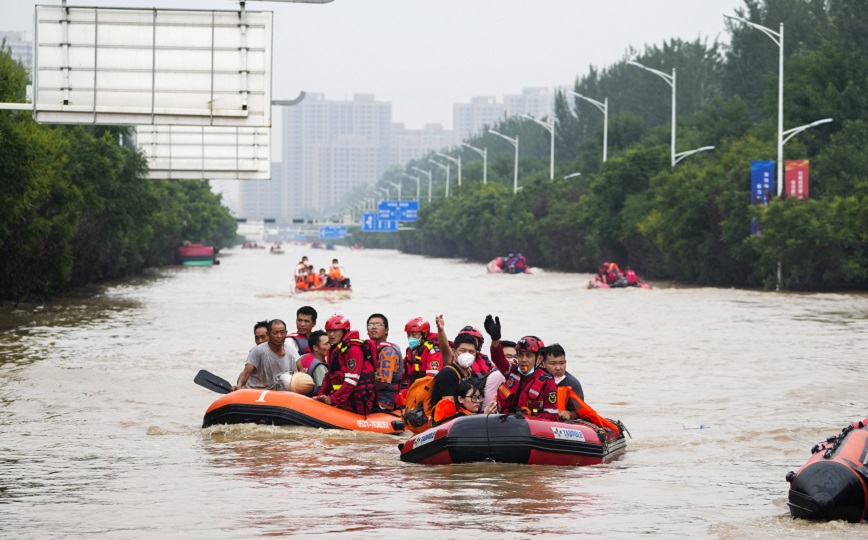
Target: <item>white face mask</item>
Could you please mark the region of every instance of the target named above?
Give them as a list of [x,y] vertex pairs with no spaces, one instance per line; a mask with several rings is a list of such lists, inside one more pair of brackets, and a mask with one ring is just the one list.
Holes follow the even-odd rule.
[[466,352],[459,355],[456,359],[456,363],[462,368],[467,369],[472,365],[475,360],[475,355]]
[[556,383],[558,383],[558,384],[565,379],[565,375],[562,376],[557,378],[555,378]]

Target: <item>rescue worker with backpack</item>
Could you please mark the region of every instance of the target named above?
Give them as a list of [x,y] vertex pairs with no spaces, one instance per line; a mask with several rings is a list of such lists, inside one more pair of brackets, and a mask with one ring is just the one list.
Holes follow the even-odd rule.
[[330,346],[327,357],[329,370],[315,399],[322,402],[359,414],[366,415],[372,412],[375,399],[374,379],[375,365],[374,355],[367,343],[361,340],[358,331],[351,330],[350,321],[343,315],[336,314],[328,319],[325,326]]
[[430,337],[430,323],[422,317],[416,317],[406,322],[405,329],[408,339],[409,345],[404,358],[404,372],[402,382],[402,388],[408,388],[419,379],[426,376],[435,376],[443,366],[441,354],[438,345],[433,342]]
[[403,372],[401,352],[397,345],[387,341],[389,328],[388,320],[384,314],[376,313],[369,316],[367,320],[367,333],[369,340],[373,342],[377,350],[375,380],[375,387],[377,395],[376,402],[380,411],[392,411],[404,402],[399,398],[401,379]]
[[554,379],[542,366],[544,344],[538,337],[528,335],[519,340],[516,345],[517,357],[515,366],[506,361],[500,341],[501,329],[499,318],[487,315],[483,326],[492,340],[490,348],[492,361],[505,378],[505,382],[498,388],[496,402],[500,413],[513,413],[522,412],[543,420],[559,421],[557,404],[558,400],[557,384]]

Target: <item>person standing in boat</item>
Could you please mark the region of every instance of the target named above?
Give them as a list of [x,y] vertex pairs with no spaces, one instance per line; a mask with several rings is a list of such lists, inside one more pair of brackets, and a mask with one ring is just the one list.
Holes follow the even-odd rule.
[[312,332],[317,320],[317,312],[312,306],[306,305],[298,309],[295,323],[296,325],[296,332],[289,335],[295,343],[300,353],[305,353],[310,352],[308,340]]
[[436,376],[442,366],[442,358],[438,345],[433,342],[430,335],[430,323],[422,317],[416,317],[406,322],[405,329],[409,345],[404,358],[404,371],[401,388],[408,388],[417,380],[426,376]]
[[505,382],[498,388],[497,395],[498,410],[502,413],[512,413],[521,412],[545,420],[557,421],[559,418],[557,406],[557,385],[553,377],[541,366],[544,343],[538,337],[529,335],[522,338],[517,342],[517,358],[515,366],[506,361],[500,341],[501,329],[499,318],[488,315],[483,326],[491,338],[491,358],[495,365],[505,378]]
[[345,275],[343,267],[339,263],[338,259],[333,259],[331,267],[329,268],[328,275],[327,285],[331,287],[350,288],[350,280]]
[[279,319],[274,319],[268,322],[268,341],[260,344],[251,349],[248,355],[245,367],[239,376],[236,384],[232,388],[232,392],[241,388],[269,388],[275,384],[279,375],[283,373],[295,371],[295,362],[300,357],[294,341],[290,340],[289,346],[285,345],[287,334],[285,323]]
[[[566,370],[567,362],[564,348],[559,344],[553,344],[546,347],[544,351],[544,367],[554,378],[559,389],[567,387],[577,396],[584,401],[584,394],[580,381]],[[575,406],[571,400],[566,400],[563,409],[559,406],[559,413],[560,418],[566,420],[578,418]]]
[[316,399],[322,402],[359,414],[366,415],[372,411],[375,399],[374,378],[375,367],[372,359],[367,358],[363,348],[368,345],[360,340],[358,331],[351,330],[350,321],[343,315],[336,314],[328,319],[325,326],[330,346],[328,354],[329,373],[324,380]]
[[254,328],[254,337],[255,345],[258,345],[267,341],[268,339],[268,320],[256,322]]
[[318,330],[311,333],[308,339],[310,347],[310,352],[303,355],[297,360],[296,364],[297,370],[310,375],[314,383],[314,387],[312,391],[313,396],[317,395],[324,379],[328,372],[327,362],[326,358],[330,346],[326,332]]
[[397,400],[400,389],[400,384],[403,371],[402,366],[402,357],[398,346],[388,341],[389,324],[385,314],[376,313],[369,316],[367,320],[367,336],[377,344],[377,362],[375,376],[375,387],[377,395],[377,405],[380,410],[391,411],[397,408]]

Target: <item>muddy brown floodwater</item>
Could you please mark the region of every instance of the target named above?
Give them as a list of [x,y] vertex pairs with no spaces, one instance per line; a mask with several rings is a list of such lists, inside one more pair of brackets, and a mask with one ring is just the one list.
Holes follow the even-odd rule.
[[[535,535],[572,537],[751,538],[866,538],[868,526],[791,520],[787,511],[785,473],[807,461],[813,444],[868,414],[868,296],[849,294],[780,294],[728,289],[659,287],[653,290],[586,290],[589,275],[546,272],[516,276],[487,274],[483,265],[376,250],[327,252],[289,245],[284,256],[263,250],[228,250],[217,267],[162,269],[144,277],[92,289],[41,306],[0,307],[0,535],[17,537],[232,538],[293,534],[311,537],[414,538],[523,538]],[[426,466],[401,463],[396,449],[401,438],[376,434],[255,426],[200,428],[204,411],[217,396],[191,382],[202,367],[233,381],[242,369],[256,320],[279,317],[293,323],[295,310],[307,302],[319,310],[321,325],[330,314],[342,312],[361,330],[368,314],[379,311],[390,317],[393,340],[406,347],[403,325],[412,316],[444,314],[450,336],[467,323],[481,328],[486,313],[500,314],[506,339],[531,333],[566,347],[569,370],[582,381],[588,402],[604,415],[623,420],[632,435],[624,458],[605,466],[570,468],[493,464]],[[353,294],[292,296],[288,276],[303,253],[318,267],[338,255],[354,282]]]

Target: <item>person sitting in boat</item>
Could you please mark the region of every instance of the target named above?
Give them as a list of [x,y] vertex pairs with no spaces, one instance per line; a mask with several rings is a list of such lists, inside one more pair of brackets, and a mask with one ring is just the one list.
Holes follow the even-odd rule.
[[311,395],[317,395],[324,379],[328,372],[327,362],[326,359],[330,345],[326,331],[318,330],[311,333],[308,339],[310,346],[310,352],[301,356],[296,363],[297,370],[310,375],[314,382],[314,386]]
[[[501,384],[505,383],[505,377],[498,369],[493,368],[485,377],[483,408],[487,407],[490,403],[496,401],[497,396],[497,392]],[[501,347],[504,353],[504,356],[510,365],[514,365],[517,357],[516,346],[516,342],[505,340],[501,340]]]
[[627,266],[624,273],[625,278],[628,286],[634,286],[638,287],[640,285],[640,281],[635,271],[630,268],[632,267]]
[[[580,381],[566,370],[567,365],[566,354],[564,348],[559,344],[554,344],[547,346],[544,350],[544,362],[543,366],[549,374],[553,376],[559,389],[564,387],[568,387],[580,398],[584,401],[584,394]],[[567,420],[574,419],[578,417],[575,407],[571,401],[567,401],[563,410],[559,409],[558,413],[561,419]]]
[[405,329],[409,345],[404,358],[404,370],[401,387],[408,388],[418,379],[429,375],[436,376],[442,366],[442,357],[439,347],[430,338],[430,323],[422,317],[416,317],[406,322]]
[[320,274],[316,272],[313,265],[308,265],[307,278],[308,289],[319,289],[326,283]]
[[498,410],[502,413],[512,413],[521,412],[545,420],[557,421],[559,419],[557,405],[557,385],[552,376],[541,366],[543,343],[538,337],[530,335],[523,337],[517,344],[517,359],[515,365],[510,365],[505,357],[500,343],[501,329],[499,318],[488,315],[485,320],[484,327],[492,340],[490,349],[492,361],[505,378],[505,382],[499,387],[497,394]]
[[360,340],[358,331],[351,330],[350,322],[344,315],[336,314],[328,319],[325,326],[330,346],[327,358],[329,363],[329,372],[324,380],[316,398],[319,401],[359,414],[366,415],[372,412],[375,399],[374,377],[375,367],[372,360],[368,358],[363,349],[367,345]]
[[468,380],[460,382],[456,389],[455,395],[444,397],[436,403],[432,416],[432,427],[442,424],[462,416],[482,413],[489,414],[497,412],[497,403],[491,402],[488,407],[483,408],[482,402],[483,396],[479,389],[473,382]]
[[299,307],[296,313],[296,332],[289,335],[295,343],[300,353],[305,353],[309,352],[309,339],[317,320],[318,315],[316,309],[308,305]]
[[518,261],[514,253],[510,253],[505,257],[503,259],[503,265],[502,267],[504,272],[509,273],[514,273],[515,269],[515,263]]
[[294,275],[297,278],[301,274],[303,270],[307,270],[308,264],[308,257],[304,255],[297,264],[295,268]]
[[300,357],[294,341],[290,340],[289,345],[285,344],[287,335],[286,326],[282,320],[274,319],[268,322],[268,340],[252,348],[248,354],[245,366],[232,389],[232,392],[241,388],[270,388],[276,383],[278,376],[284,372],[295,372],[295,362]]
[[459,335],[463,334],[467,334],[475,338],[477,351],[475,360],[471,368],[474,375],[480,378],[485,377],[494,367],[487,355],[481,352],[484,344],[484,337],[479,330],[471,326],[466,326],[459,331]]
[[437,404],[442,399],[454,396],[460,383],[468,379],[473,375],[472,367],[476,358],[478,341],[471,335],[466,333],[459,333],[451,345],[445,332],[445,321],[442,314],[435,317],[435,321],[438,331],[438,342],[443,366],[434,378],[431,395],[431,404]]
[[386,316],[377,312],[369,316],[367,320],[367,337],[377,343],[377,357],[375,377],[375,387],[377,394],[376,404],[380,411],[394,411],[398,406],[398,398],[403,370],[401,353],[398,346],[388,341],[389,324]]
[[308,290],[307,268],[302,268],[298,270],[298,274],[295,276],[296,284],[295,282],[296,290],[301,291]]
[[522,253],[518,253],[516,257],[516,261],[514,265],[515,271],[517,273],[523,273],[527,272],[527,263],[525,258]]
[[266,320],[255,323],[254,330],[254,337],[255,345],[258,345],[267,341],[268,339],[268,322],[269,321]]
[[338,259],[333,259],[332,264],[328,271],[327,286],[331,287],[350,288],[350,280],[345,275],[343,267],[339,263]]

